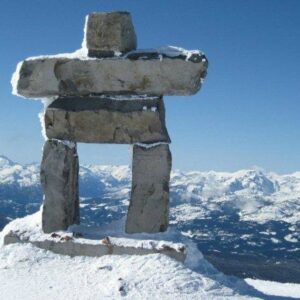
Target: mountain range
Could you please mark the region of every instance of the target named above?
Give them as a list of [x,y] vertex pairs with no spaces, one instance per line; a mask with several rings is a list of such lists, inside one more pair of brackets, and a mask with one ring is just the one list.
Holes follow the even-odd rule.
[[[268,172],[258,169],[242,170],[235,172],[217,172],[213,171],[205,172],[182,172],[178,170],[174,170],[171,175],[170,198],[170,226],[176,226],[181,233],[196,242],[199,249],[212,264],[226,274],[285,282],[300,282],[300,172],[284,175]],[[80,167],[81,224],[100,226],[122,218],[126,213],[130,197],[131,171],[129,166],[109,166],[88,165]],[[43,196],[39,180],[39,164],[22,165],[14,162],[4,156],[0,156],[0,230],[11,220],[37,211],[41,204]]]

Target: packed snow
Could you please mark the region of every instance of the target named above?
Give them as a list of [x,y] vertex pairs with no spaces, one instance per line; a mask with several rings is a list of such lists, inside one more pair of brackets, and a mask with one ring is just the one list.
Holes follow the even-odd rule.
[[178,297],[182,299],[235,299],[247,299],[251,297],[241,296],[238,292],[207,277],[192,271],[181,264],[163,255],[131,256],[106,256],[99,258],[78,257],[72,258],[54,254],[50,252],[36,248],[30,245],[9,245],[0,250],[0,269],[1,297],[6,300],[13,299],[120,299],[173,299]]
[[256,289],[266,294],[267,295],[275,295],[285,297],[289,297],[299,299],[300,297],[300,284],[282,283],[253,279],[248,278],[245,281]]
[[[0,270],[1,296],[5,299],[115,299],[123,298],[128,299],[173,299],[177,297],[184,299],[260,299],[262,295],[243,281],[237,278],[224,276],[212,267],[205,259],[193,243],[182,236],[188,247],[188,256],[184,265],[161,254],[154,254],[142,256],[126,255],[105,256],[99,258],[63,256],[39,249],[27,243],[3,246],[2,242],[4,235],[12,229],[28,230],[34,235],[39,234],[40,212],[33,215],[13,221],[0,233]],[[167,234],[150,235],[159,239],[163,236],[176,238],[174,232]],[[120,234],[120,230],[115,225],[111,227],[111,234]]]

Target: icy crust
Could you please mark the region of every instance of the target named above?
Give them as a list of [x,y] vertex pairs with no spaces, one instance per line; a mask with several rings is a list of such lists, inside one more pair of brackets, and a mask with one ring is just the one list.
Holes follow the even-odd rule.
[[[107,57],[101,58],[89,57],[87,53],[88,51],[86,47],[82,47],[82,48],[70,53],[63,53],[52,55],[40,55],[36,56],[28,57],[25,61],[59,58],[66,59],[93,60],[114,59],[131,59],[129,58],[144,59],[146,58],[150,59],[157,58],[151,56],[147,57],[140,54],[153,54],[162,55],[163,58],[179,58],[184,59],[189,62],[193,55],[202,59],[196,62],[207,62],[207,59],[202,51],[198,50],[188,50],[180,47],[172,46],[163,46],[165,47],[143,49],[133,50],[122,55],[117,52],[114,57]],[[21,65],[23,61],[18,63],[19,69],[20,69],[19,63]]]
[[179,58],[187,60],[185,61],[198,62],[207,62],[207,58],[206,58],[204,53],[199,50],[187,50],[183,48],[174,46],[163,46],[163,47],[148,49],[140,49],[131,51],[127,53],[123,56],[124,58],[135,59],[144,59],[157,58],[161,60],[164,58]]
[[149,149],[162,145],[169,145],[169,143],[165,142],[157,142],[155,143],[148,144],[144,143],[134,143],[134,145],[147,149]]
[[[44,237],[40,230],[41,212],[22,218],[9,223],[0,234],[0,271],[1,293],[7,299],[19,298],[22,292],[22,299],[31,299],[35,297],[42,299],[48,298],[55,299],[107,299],[119,299],[123,297],[127,299],[173,299],[178,296],[182,299],[231,299],[260,299],[260,294],[242,280],[232,277],[228,277],[219,272],[208,263],[192,241],[182,236],[173,229],[165,233],[151,235],[152,241],[148,240],[150,235],[134,234],[129,239],[122,233],[124,228],[124,220],[115,222],[105,228],[101,228],[105,234],[110,234],[117,237],[112,242],[118,241],[129,244],[142,242],[145,247],[155,242],[157,247],[176,244],[170,241],[162,242],[160,239],[182,241],[188,247],[188,255],[184,265],[162,254],[151,254],[143,256],[129,255],[107,255],[99,258],[83,257],[77,257],[71,258],[40,249],[26,243],[3,246],[3,237],[11,231],[30,232],[30,240],[39,240]],[[69,232],[82,229],[77,226],[69,227]],[[93,230],[86,230],[86,234],[94,235]],[[65,236],[68,232],[56,232]],[[19,288],[11,288],[12,284]],[[14,275],[11,281],[10,273]],[[181,247],[179,241],[177,246]],[[27,275],[30,269],[30,276]],[[80,285],[80,289],[75,288]]]
[[18,94],[17,87],[20,76],[20,71],[23,64],[23,61],[22,61],[18,63],[15,71],[12,76],[11,80],[12,90],[12,94],[18,96],[23,97],[21,98],[26,98]]
[[48,98],[43,98],[39,100],[41,100],[43,104],[43,108],[41,112],[38,115],[39,121],[40,119],[41,128],[41,132],[43,137],[45,141],[48,140],[47,135],[46,137],[46,132],[44,118],[45,113],[48,106],[52,104],[51,103],[55,101],[57,97],[50,97]]
[[108,95],[104,94],[106,95],[100,95],[99,98],[103,99],[116,100],[120,101],[129,100],[142,100],[140,101],[149,100],[158,100],[162,98],[158,96],[152,96],[144,94],[145,95]]
[[71,141],[65,140],[51,139],[57,142],[58,143],[63,144],[63,145],[68,147],[68,148],[72,149],[76,148],[76,143]]

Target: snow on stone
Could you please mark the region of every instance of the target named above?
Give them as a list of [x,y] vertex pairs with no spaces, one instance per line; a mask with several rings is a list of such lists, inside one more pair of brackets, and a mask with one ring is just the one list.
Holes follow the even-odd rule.
[[12,94],[16,96],[21,96],[19,97],[26,98],[24,97],[19,95],[17,89],[17,84],[19,80],[21,67],[22,67],[23,61],[22,61],[18,63],[15,71],[12,76],[11,80],[12,90]]
[[[175,46],[164,46],[162,47],[156,48],[142,49],[134,50],[129,52],[124,55],[125,58],[133,54],[144,53],[158,53],[160,60],[162,60],[164,55],[167,57],[171,57],[185,56],[187,61],[188,61],[191,56],[193,55],[197,55],[201,56],[205,54],[199,50],[187,50],[183,48]],[[207,61],[204,57],[202,61]],[[145,57],[140,57],[141,60]]]
[[82,51],[85,55],[86,56],[88,55],[88,51],[86,37],[87,32],[88,18],[90,16],[86,15],[85,20],[85,22],[83,32],[83,39],[81,47]]
[[[12,94],[19,97],[26,98],[18,93],[18,83],[20,76],[20,71],[24,62],[24,61],[28,61],[46,59],[59,59],[57,58],[66,59],[91,60],[102,60],[108,58],[97,58],[88,56],[88,50],[86,47],[85,37],[82,44],[82,48],[70,53],[64,53],[52,55],[42,55],[29,57],[25,60],[18,63],[15,71],[12,76],[11,80],[12,90]],[[201,51],[197,50],[187,50],[179,47],[171,46],[166,46],[155,49],[144,49],[134,50],[129,52],[122,56],[120,52],[115,52],[115,56],[107,59],[126,59],[129,55],[141,53],[158,53],[160,60],[163,60],[163,55],[170,58],[183,56],[187,62],[190,59],[192,55],[197,55],[201,56],[204,55]],[[39,98],[30,98],[36,100],[42,100]],[[202,61],[206,61],[206,58],[203,56]],[[205,80],[201,77],[201,83]],[[143,57],[138,58],[143,60]],[[84,29],[86,31],[86,25]],[[86,20],[87,23],[87,17]]]
[[[98,97],[111,100],[120,100],[118,101],[127,100],[157,100],[161,97],[157,96],[149,96],[145,94],[137,95],[108,95],[104,94],[106,95],[102,95]],[[147,107],[146,108],[147,110]]]
[[43,105],[43,109],[38,115],[40,121],[41,127],[41,132],[43,137],[45,141],[48,140],[47,135],[46,137],[46,132],[44,118],[45,112],[48,106],[52,104],[51,103],[55,101],[56,98],[54,97],[48,97],[50,98],[45,98],[39,99],[42,101]]
[[[69,229],[69,231],[57,231],[56,233],[62,236],[66,235],[71,236],[73,232],[79,232],[81,235],[89,237],[88,239],[80,237],[76,238],[76,243],[81,243],[95,245],[103,244],[102,240],[108,236],[113,245],[119,246],[139,248],[160,250],[167,246],[179,252],[184,248],[184,244],[179,242],[175,243],[173,242],[175,233],[171,230],[165,233],[155,234],[125,234],[125,218],[122,219],[114,222],[108,226],[99,228],[85,227],[78,225],[72,225]],[[7,225],[3,230],[1,236],[3,238],[7,234],[11,232],[17,232],[21,230],[20,236],[21,240],[33,242],[39,241],[52,240],[53,238],[48,234],[43,233],[41,226],[42,223],[41,210],[33,214],[16,220],[15,220]],[[0,240],[0,244],[4,241]]]
[[204,53],[198,50],[187,50],[183,48],[174,46],[165,46],[157,49],[156,49],[158,53],[163,54],[169,57],[176,57],[181,55],[186,56],[186,60],[187,60],[194,54],[200,55],[198,56],[204,55]]
[[148,149],[161,145],[165,144],[167,145],[170,143],[162,142],[158,142],[150,144],[142,143],[134,143],[134,145],[136,145],[140,147],[142,147]]

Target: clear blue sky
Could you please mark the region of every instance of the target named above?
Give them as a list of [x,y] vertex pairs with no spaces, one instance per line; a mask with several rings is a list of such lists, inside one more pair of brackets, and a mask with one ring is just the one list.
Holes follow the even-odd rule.
[[[173,166],[184,170],[234,170],[256,166],[281,173],[293,172],[300,169],[300,1],[284,0],[218,1],[214,0],[166,1],[132,1],[54,0],[49,1],[35,0],[1,0],[0,21],[1,44],[0,49],[0,153],[22,163],[40,160],[43,141],[37,116],[42,107],[39,101],[26,100],[11,95],[10,79],[17,63],[29,56],[70,52],[80,48],[83,36],[84,16],[90,12],[95,11],[127,10],[131,12],[138,38],[138,48],[149,48],[167,45],[175,45],[190,49],[202,49],[206,54],[210,63],[207,78],[201,91],[196,95],[189,97],[166,97],[167,123],[172,140]],[[127,164],[131,161],[127,145],[91,145],[79,145],[80,163],[115,164]]]

